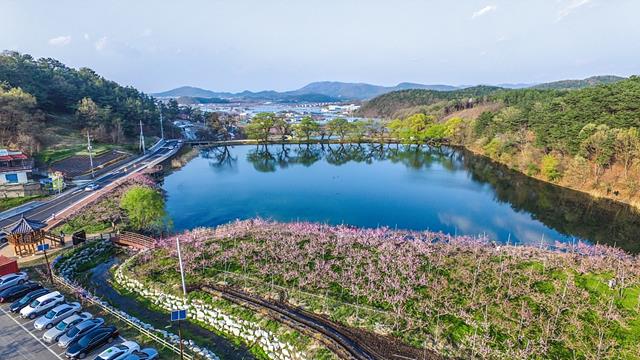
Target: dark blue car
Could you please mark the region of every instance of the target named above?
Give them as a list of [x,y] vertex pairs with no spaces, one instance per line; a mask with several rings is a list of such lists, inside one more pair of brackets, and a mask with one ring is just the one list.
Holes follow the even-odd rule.
[[35,290],[42,288],[40,284],[33,282],[29,281],[21,284],[16,285],[0,291],[0,303],[4,303],[14,301]]
[[71,343],[65,353],[65,356],[70,359],[84,359],[89,353],[105,344],[113,342],[119,336],[119,332],[115,326],[100,326],[90,331],[78,339]]

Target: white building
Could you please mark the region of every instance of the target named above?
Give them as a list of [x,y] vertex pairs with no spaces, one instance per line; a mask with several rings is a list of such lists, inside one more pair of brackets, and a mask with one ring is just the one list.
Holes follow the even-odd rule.
[[28,173],[32,172],[33,166],[33,160],[28,158],[26,155],[19,151],[11,151],[4,149],[0,149],[0,185],[21,184],[26,184],[29,180]]

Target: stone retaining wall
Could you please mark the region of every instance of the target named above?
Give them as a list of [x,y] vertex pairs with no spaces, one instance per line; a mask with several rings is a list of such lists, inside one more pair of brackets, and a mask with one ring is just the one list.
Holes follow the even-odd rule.
[[187,309],[187,317],[205,323],[221,332],[241,339],[249,345],[256,344],[265,352],[270,359],[283,360],[295,360],[308,359],[305,355],[295,350],[293,346],[278,339],[276,335],[261,328],[258,324],[227,314],[211,305],[201,301],[194,300],[185,304],[182,298],[149,287],[125,274],[124,269],[135,259],[135,255],[119,266],[115,273],[115,281],[121,286],[149,300],[158,306],[166,310]]

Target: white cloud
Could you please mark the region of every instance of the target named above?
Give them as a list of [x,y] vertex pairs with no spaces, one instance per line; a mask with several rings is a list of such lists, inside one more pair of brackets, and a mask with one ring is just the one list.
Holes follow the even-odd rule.
[[471,18],[473,19],[479,17],[496,10],[498,8],[494,5],[488,5],[473,13]]
[[592,0],[570,0],[564,3],[567,4],[558,11],[556,22],[561,20],[565,17],[569,15],[574,11],[579,8],[592,2],[590,1]]
[[89,39],[90,41],[90,35],[88,33],[84,33],[83,38],[84,36],[84,39],[88,41]]
[[108,39],[105,35],[98,40],[96,41],[94,45],[96,50],[101,51],[105,49],[107,47],[108,43]]
[[71,41],[71,36],[57,36],[59,37],[55,37],[48,40],[49,45],[56,46],[64,46],[68,45]]
[[148,28],[147,28],[142,32],[141,36],[144,37],[148,37],[152,35],[153,33],[152,29]]

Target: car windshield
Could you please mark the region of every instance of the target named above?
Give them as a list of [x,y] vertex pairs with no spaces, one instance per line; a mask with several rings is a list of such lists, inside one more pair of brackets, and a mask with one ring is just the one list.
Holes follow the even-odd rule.
[[33,308],[37,307],[40,303],[38,300],[35,300],[29,305]]
[[57,313],[53,310],[50,310],[45,316],[45,318],[50,319],[52,319],[56,314]]
[[62,321],[63,322],[58,323],[55,328],[58,330],[63,330],[69,325],[66,322]]

